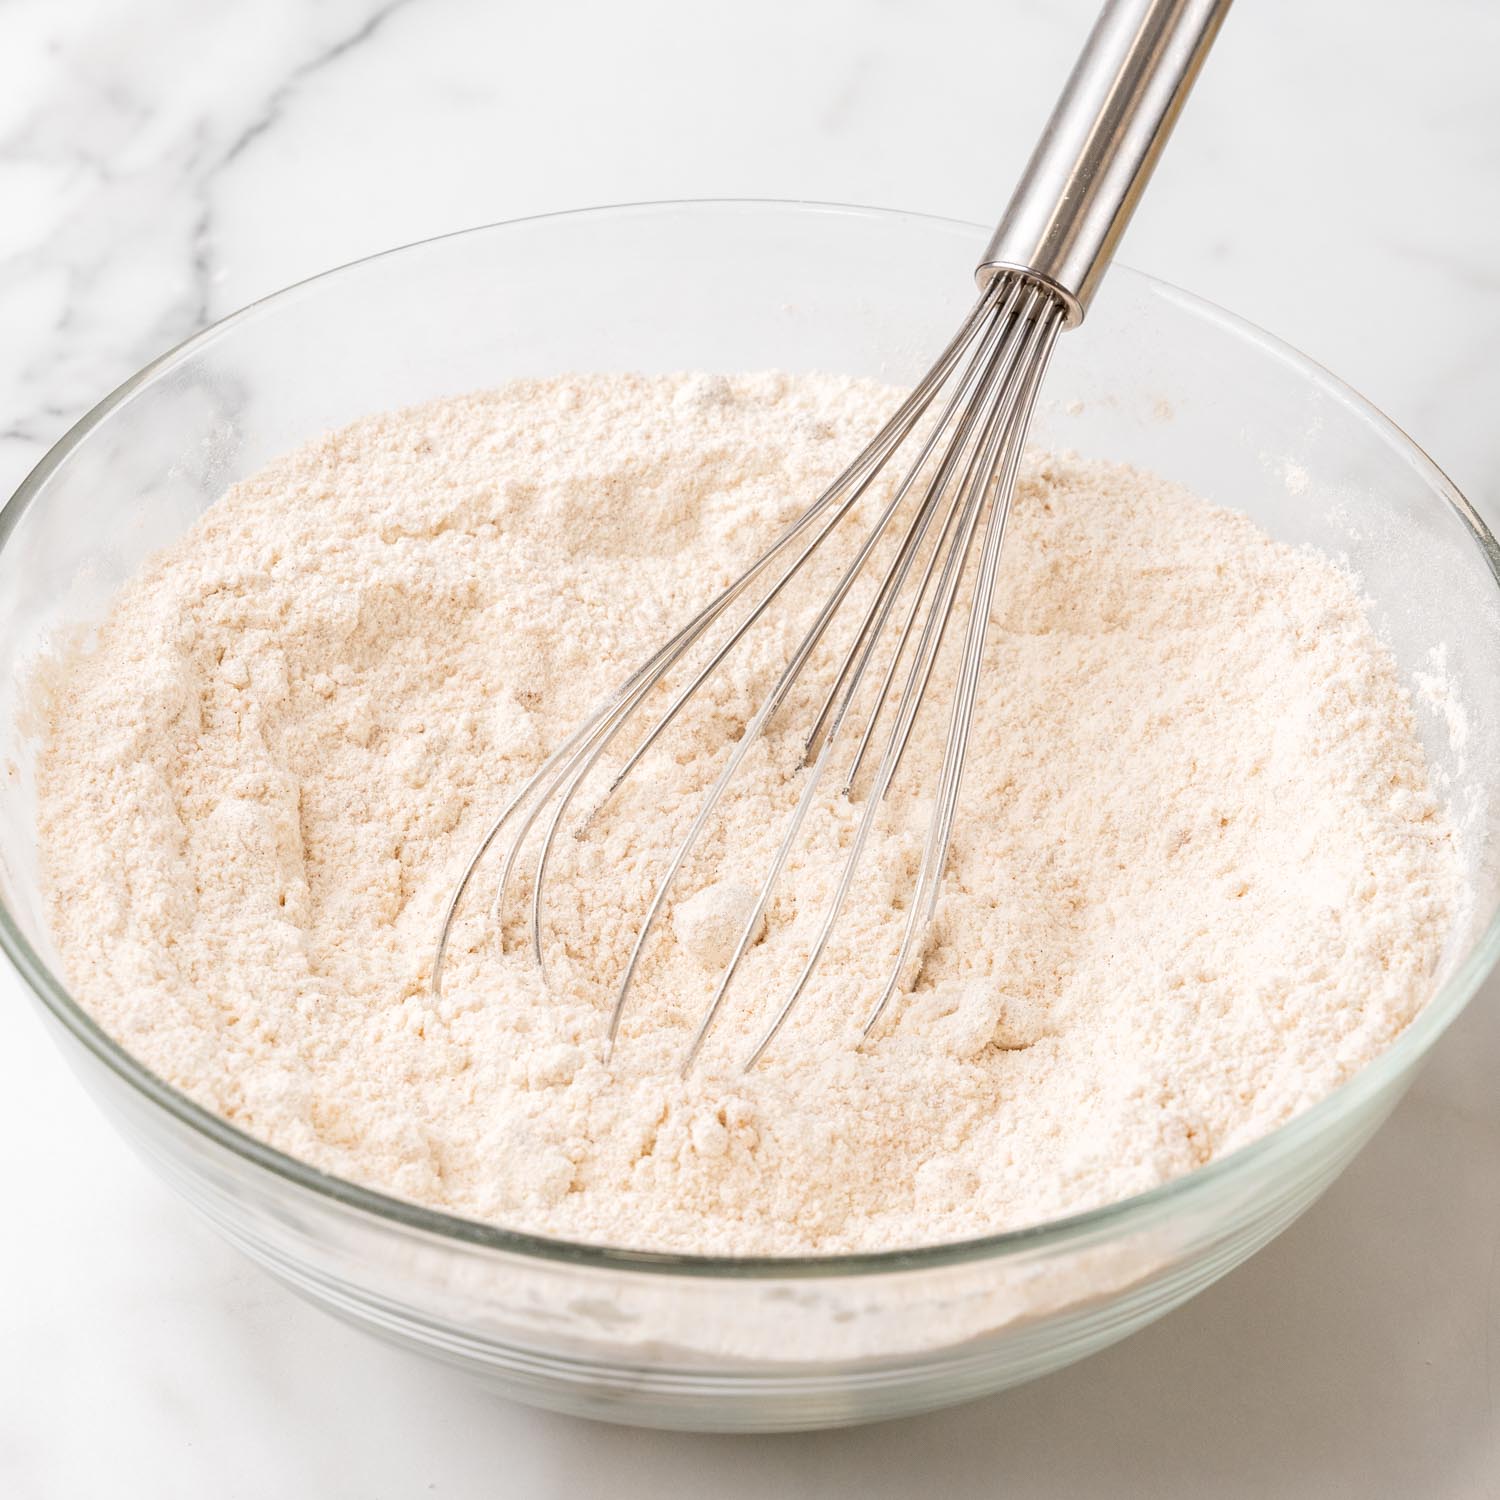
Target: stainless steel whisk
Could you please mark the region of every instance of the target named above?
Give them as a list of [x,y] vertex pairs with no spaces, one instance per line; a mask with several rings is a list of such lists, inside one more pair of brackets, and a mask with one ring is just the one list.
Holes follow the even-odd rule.
[[807,988],[839,919],[880,805],[902,760],[982,531],[933,810],[895,961],[862,1026],[867,1037],[896,995],[914,947],[934,913],[957,808],[1010,499],[1032,411],[1058,335],[1081,322],[1214,38],[1230,0],[1108,0],[976,271],[982,293],[951,342],[870,444],[736,579],[642,664],[544,763],[500,813],[474,851],[447,904],[432,968],[431,989],[438,996],[456,913],[486,854],[510,828],[491,911],[503,947],[502,907],[525,845],[540,826],[529,919],[532,950],[545,976],[542,943],[543,892],[556,837],[580,788],[654,690],[739,599],[751,607],[644,732],[605,793],[612,794],[904,448],[911,454],[903,475],[729,755],[658,883],[615,991],[606,1044],[612,1048],[644,953],[676,880],[741,765],[821,644],[873,555],[900,530],[892,555],[842,657],[807,739],[801,792],[756,898],[685,1055],[684,1075],[698,1055],[756,933],[866,680],[882,659],[872,705],[843,774],[842,790],[852,791],[883,721],[888,732],[831,901],[799,976],[743,1066],[758,1063]]

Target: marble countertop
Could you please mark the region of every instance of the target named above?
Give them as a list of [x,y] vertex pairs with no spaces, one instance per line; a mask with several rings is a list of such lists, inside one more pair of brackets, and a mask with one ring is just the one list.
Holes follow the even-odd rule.
[[[1445,1041],[1399,1113],[1323,1201],[1279,1241],[1183,1310],[1088,1362],[1001,1397],[918,1420],[788,1439],[686,1437],[593,1425],[511,1406],[335,1324],[245,1266],[129,1155],[77,1089],[8,971],[0,976],[0,1108],[11,1207],[0,1243],[0,1494],[27,1497],[533,1495],[902,1496],[937,1486],[951,1494],[1475,1497],[1500,1495],[1500,988],[1492,982]],[[72,0],[13,0],[0,11],[0,492],[6,492],[92,402],[156,353],[215,317],[288,282],[376,249],[476,223],[592,203],[691,196],[772,196],[872,202],[988,221],[1000,206],[1093,10],[1090,0],[837,0],[727,7],[668,0],[532,5],[467,0]],[[1124,257],[1272,328],[1350,380],[1428,448],[1493,522],[1500,513],[1500,137],[1500,10],[1479,0],[1260,1],[1232,17],[1129,239]]]

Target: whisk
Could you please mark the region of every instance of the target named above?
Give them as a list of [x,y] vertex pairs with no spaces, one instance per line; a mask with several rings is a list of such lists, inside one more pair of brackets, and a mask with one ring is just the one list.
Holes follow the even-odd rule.
[[[643,730],[604,794],[606,801],[640,762],[887,471],[900,465],[900,478],[730,751],[657,882],[614,992],[605,1047],[612,1050],[649,941],[667,908],[675,883],[740,768],[835,626],[874,557],[889,553],[867,604],[858,612],[806,740],[797,801],[683,1058],[685,1076],[713,1027],[839,748],[858,721],[855,701],[871,703],[842,771],[842,791],[850,794],[869,763],[875,767],[842,867],[806,960],[743,1066],[754,1068],[805,994],[847,901],[880,806],[900,767],[952,618],[968,602],[932,811],[894,962],[861,1027],[867,1038],[885,1014],[934,913],[957,812],[1006,524],[1029,421],[1058,335],[1081,322],[1226,12],[1230,0],[1112,0],[1104,6],[976,272],[981,294],[951,341],[869,445],[744,571],[641,664],[553,753],[501,810],[472,854],[447,903],[432,967],[431,990],[438,997],[458,909],[491,848],[501,845],[491,921],[504,948],[503,906],[528,844],[536,844],[529,914],[530,945],[543,977],[543,893],[560,829],[585,782],[675,668],[687,661],[690,677]],[[709,632],[723,621],[729,633],[717,644]]]

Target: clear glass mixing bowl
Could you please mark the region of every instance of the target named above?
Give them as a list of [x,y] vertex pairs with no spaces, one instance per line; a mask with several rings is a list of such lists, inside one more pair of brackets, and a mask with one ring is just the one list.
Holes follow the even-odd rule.
[[1251,516],[1274,534],[1346,556],[1363,577],[1378,623],[1406,674],[1444,675],[1452,697],[1416,696],[1422,734],[1462,829],[1478,895],[1433,1001],[1388,1053],[1330,1097],[1266,1139],[1170,1185],[1099,1211],[988,1239],[909,1252],[816,1259],[713,1259],[637,1253],[550,1241],[448,1217],[327,1177],[252,1140],[174,1091],[123,1053],[68,996],[41,914],[24,681],[29,663],[66,629],[100,616],[114,588],[231,483],[310,435],[365,413],[522,376],[573,370],[831,370],[909,381],[926,365],[972,298],[970,271],[987,231],[927,217],[820,205],[735,202],[609,208],[488,227],[394,251],[295,286],[209,328],[131,379],[62,438],[0,517],[0,713],[10,771],[0,784],[0,942],[34,991],[79,1077],[138,1150],[237,1246],[299,1292],[363,1328],[468,1369],[517,1398],[596,1417],[707,1430],[805,1428],[919,1411],[1024,1381],[1110,1343],[1199,1291],[1283,1229],[1326,1188],[1397,1102],[1417,1065],[1496,961],[1500,878],[1494,811],[1500,775],[1500,557],[1490,533],[1440,471],[1392,424],[1315,364],[1222,311],[1124,268],[1114,271],[1086,325],[1063,338],[1034,435],[1044,443],[1144,465]]

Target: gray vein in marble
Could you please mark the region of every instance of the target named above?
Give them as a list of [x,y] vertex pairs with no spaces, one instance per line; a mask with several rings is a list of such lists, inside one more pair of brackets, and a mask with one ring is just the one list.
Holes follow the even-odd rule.
[[313,57],[301,63],[271,92],[261,113],[245,127],[223,154],[219,163],[220,168],[230,165],[254,142],[262,136],[277,122],[286,103],[298,87],[375,35],[393,14],[409,5],[412,0],[385,0],[356,30],[335,42]]
[[[0,282],[20,304],[8,320],[0,303],[0,324],[19,323],[23,333],[5,340],[17,357],[0,372],[0,486],[6,490],[57,436],[116,383],[218,314],[212,294],[219,261],[214,240],[213,195],[219,175],[252,143],[274,129],[285,99],[372,37],[407,0],[387,0],[372,10],[363,4],[337,6],[346,18],[330,36],[306,35],[298,24],[276,30],[276,15],[264,16],[247,68],[239,92],[229,89],[203,100],[152,99],[140,79],[112,70],[121,19],[108,11],[75,19],[73,30],[51,40],[56,78],[48,98],[0,143],[0,166],[42,172],[54,192],[32,242],[0,260]],[[43,317],[40,291],[46,277],[65,280],[53,317]],[[257,66],[275,65],[274,80],[256,78]]]

